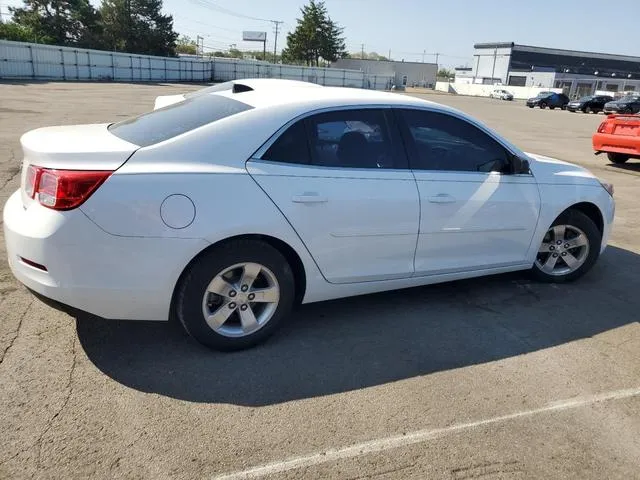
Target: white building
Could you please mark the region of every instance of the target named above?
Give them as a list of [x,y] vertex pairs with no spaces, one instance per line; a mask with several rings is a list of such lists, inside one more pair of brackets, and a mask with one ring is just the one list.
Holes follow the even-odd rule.
[[[473,84],[501,84],[505,85],[550,88],[561,88],[571,97],[593,94],[597,91],[606,91],[613,94],[631,91],[640,91],[640,57],[576,51],[521,45],[511,43],[481,43],[474,45],[474,56],[471,74]],[[460,78],[462,82],[467,82],[468,72]]]

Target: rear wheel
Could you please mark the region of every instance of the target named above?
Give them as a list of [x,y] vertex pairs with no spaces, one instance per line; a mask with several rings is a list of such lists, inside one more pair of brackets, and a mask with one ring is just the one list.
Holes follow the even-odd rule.
[[630,157],[627,155],[616,153],[609,152],[607,155],[608,159],[613,163],[618,164],[622,164],[628,161]]
[[582,111],[585,113],[592,113],[592,108],[589,106],[588,106]]
[[252,240],[237,240],[206,252],[191,266],[179,288],[176,304],[177,316],[187,332],[199,342],[214,349],[226,351],[249,348],[267,339],[290,313],[294,298],[294,277],[289,264],[281,253],[266,243]]
[[545,102],[541,102],[540,104],[540,108],[543,109],[544,109],[548,106],[547,105]]
[[540,246],[532,271],[533,275],[540,281],[555,283],[561,283],[575,280],[589,271],[593,266],[599,255],[602,238],[601,234],[594,222],[583,213],[577,210],[569,210],[561,215],[552,225],[547,232]]

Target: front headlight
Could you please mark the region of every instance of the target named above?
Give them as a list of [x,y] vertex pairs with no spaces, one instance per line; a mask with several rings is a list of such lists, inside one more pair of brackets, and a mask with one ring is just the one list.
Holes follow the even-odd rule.
[[600,180],[600,183],[605,190],[613,197],[614,195],[614,185],[611,183],[604,182]]

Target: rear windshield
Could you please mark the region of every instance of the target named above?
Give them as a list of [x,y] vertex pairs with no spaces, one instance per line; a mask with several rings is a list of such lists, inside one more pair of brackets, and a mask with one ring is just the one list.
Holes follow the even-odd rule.
[[197,128],[224,118],[252,109],[253,107],[237,100],[214,94],[209,94],[185,99],[184,101],[127,119],[109,126],[110,132],[122,139],[140,146],[149,146],[169,139]]

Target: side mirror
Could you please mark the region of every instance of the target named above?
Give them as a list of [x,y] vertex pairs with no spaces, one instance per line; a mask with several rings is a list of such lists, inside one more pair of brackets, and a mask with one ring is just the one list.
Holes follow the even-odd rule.
[[517,156],[512,156],[512,174],[526,174],[530,173],[530,164],[528,160]]

